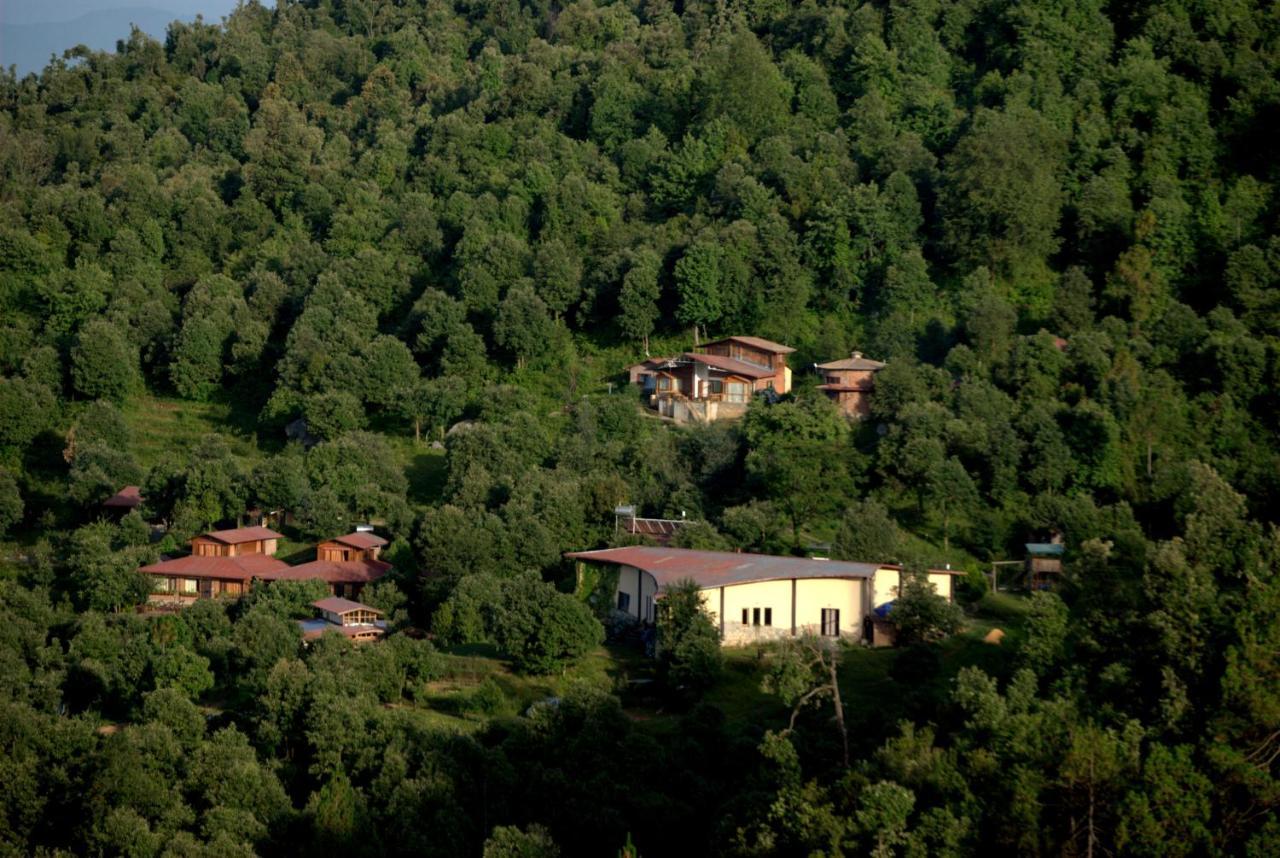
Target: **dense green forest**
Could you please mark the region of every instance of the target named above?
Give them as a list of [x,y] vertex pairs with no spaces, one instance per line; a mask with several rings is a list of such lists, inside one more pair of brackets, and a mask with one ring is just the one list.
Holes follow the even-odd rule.
[[[283,0],[273,10],[250,2],[220,24],[173,24],[163,45],[137,32],[112,55],[75,49],[37,75],[0,74],[0,837],[0,854],[158,856],[363,855],[693,855],[1280,855],[1280,194],[1280,6],[1246,0],[911,0],[781,3]],[[829,543],[834,557],[963,567],[969,633],[885,651],[847,650],[836,667],[848,720],[848,764],[832,727],[829,692],[787,724],[792,702],[827,676],[792,651],[709,652],[693,609],[683,639],[653,668],[587,616],[563,552],[612,544],[616,504],[691,521],[679,544],[786,554]],[[364,648],[330,636],[304,649],[295,624],[317,590],[279,582],[233,604],[205,600],[177,616],[134,613],[148,588],[137,567],[252,508],[291,510],[288,552],[370,520],[389,536],[395,575],[366,593],[400,632]],[[729,333],[763,336],[794,346],[795,392],[730,424],[675,426],[646,415],[623,367]],[[987,593],[983,570],[1057,531],[1067,543],[1064,586],[1025,600]],[[857,350],[882,361],[869,420],[847,422],[804,368]],[[107,521],[99,504],[126,483],[142,486],[143,512]],[[980,642],[993,623],[1009,632],[1000,647]],[[316,444],[288,440],[300,417]]]

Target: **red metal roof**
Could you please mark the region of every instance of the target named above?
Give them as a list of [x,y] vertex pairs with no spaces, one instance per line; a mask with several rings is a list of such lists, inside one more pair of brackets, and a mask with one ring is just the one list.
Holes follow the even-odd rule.
[[[725,586],[771,580],[837,578],[863,579],[872,577],[878,569],[900,570],[900,565],[811,559],[795,557],[643,546],[566,553],[565,557],[584,561],[626,565],[641,569],[653,576],[660,588],[689,578],[702,588]],[[931,574],[965,574],[958,570],[928,569]]]
[[331,584],[340,583],[369,583],[384,577],[391,568],[391,564],[376,560],[336,561],[321,561],[317,560],[295,566],[289,566],[261,577],[265,580],[306,580],[319,579]]
[[744,344],[759,350],[776,354],[789,354],[795,352],[794,348],[765,339],[752,336],[729,336],[703,344],[699,347],[706,347],[732,341]]
[[748,583],[757,581],[799,578],[871,578],[881,564],[818,560],[803,558],[742,553],[638,546],[569,553],[565,557],[592,562],[612,563],[632,566],[650,573],[661,587],[689,578],[703,588]]
[[695,353],[687,353],[682,357],[702,363],[729,373],[754,379],[769,378],[775,376],[777,371],[726,356]]
[[134,485],[124,487],[114,495],[103,502],[103,507],[132,509],[138,506],[142,503],[142,498],[140,494],[140,488]]
[[354,611],[360,610],[369,611],[382,617],[382,612],[369,606],[354,601],[339,597],[329,597],[313,602],[312,606],[324,611],[330,612],[341,616]]
[[370,532],[355,532],[331,539],[330,542],[337,543],[362,550],[377,547],[382,547],[388,544],[387,540]]
[[248,542],[283,538],[283,535],[264,527],[254,526],[216,531],[203,534],[199,538],[206,538],[227,544],[238,544]]
[[286,563],[270,556],[259,554],[250,554],[234,557],[218,557],[190,555],[144,566],[139,569],[141,573],[162,577],[210,578],[214,579],[247,581],[254,578],[269,579],[272,575],[290,568]]

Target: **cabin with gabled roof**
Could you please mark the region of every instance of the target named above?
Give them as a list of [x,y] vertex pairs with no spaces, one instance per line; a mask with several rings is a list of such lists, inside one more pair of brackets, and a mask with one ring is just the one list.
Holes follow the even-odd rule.
[[207,557],[233,557],[251,554],[274,555],[278,547],[278,542],[284,536],[266,527],[255,526],[215,531],[195,537],[190,542],[192,555]]
[[324,541],[317,545],[317,560],[324,561],[378,560],[380,552],[387,544],[387,540],[369,531],[357,531],[349,534]]
[[366,605],[340,597],[330,597],[311,603],[319,615],[316,619],[299,621],[305,640],[312,640],[328,632],[337,632],[358,643],[379,640],[386,635],[386,624],[381,611]]

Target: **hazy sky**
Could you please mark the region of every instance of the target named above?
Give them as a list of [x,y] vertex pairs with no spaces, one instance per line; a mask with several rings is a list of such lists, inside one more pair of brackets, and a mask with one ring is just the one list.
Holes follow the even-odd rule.
[[235,0],[0,0],[0,25],[64,22],[71,21],[88,13],[133,8],[165,11],[178,16],[193,16],[197,14],[216,20],[230,11],[236,5]]
[[52,56],[81,43],[100,50],[113,50],[116,40],[127,37],[131,23],[161,41],[168,23],[175,19],[190,20],[200,13],[209,21],[218,21],[235,7],[237,0],[0,0],[0,67],[16,66],[19,75],[40,70]]

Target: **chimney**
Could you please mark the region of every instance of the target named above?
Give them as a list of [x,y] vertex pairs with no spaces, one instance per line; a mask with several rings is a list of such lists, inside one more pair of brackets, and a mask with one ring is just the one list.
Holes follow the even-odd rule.
[[852,360],[857,360],[862,358],[862,352],[855,350],[851,354]]

